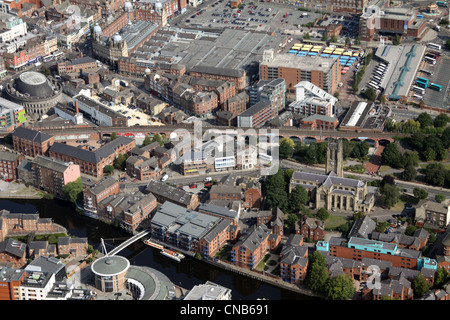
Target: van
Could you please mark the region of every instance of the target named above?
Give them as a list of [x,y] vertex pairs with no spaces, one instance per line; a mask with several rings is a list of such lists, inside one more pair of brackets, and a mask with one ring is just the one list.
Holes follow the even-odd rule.
[[161,182],[163,182],[167,180],[169,176],[166,174],[161,178]]
[[211,177],[207,177],[206,179],[205,177],[205,181],[210,182],[212,181],[212,178]]

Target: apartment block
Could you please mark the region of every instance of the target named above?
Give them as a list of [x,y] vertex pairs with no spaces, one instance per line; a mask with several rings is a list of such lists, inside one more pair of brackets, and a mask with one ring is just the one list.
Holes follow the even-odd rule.
[[114,178],[113,176],[108,176],[93,185],[89,187],[84,189],[83,193],[84,205],[84,209],[92,212],[97,213],[99,203],[106,198],[112,195],[118,194],[120,191],[119,181]]
[[31,157],[35,157],[38,155],[47,155],[50,148],[53,144],[56,139],[51,135],[30,129],[21,126],[12,131],[13,145],[14,150],[27,156]]
[[80,178],[80,166],[73,163],[65,163],[65,162],[38,155],[32,160],[33,184],[34,186],[41,189],[50,194],[59,198],[65,199],[68,197],[63,190],[64,186],[71,182],[73,182]]
[[308,260],[308,248],[305,246],[303,246],[303,236],[294,234],[291,234],[282,249],[280,253],[280,275],[284,281],[294,284],[301,284],[305,279],[307,274]]
[[308,81],[327,92],[333,94],[336,90],[340,81],[341,73],[341,67],[337,59],[331,59],[320,57],[313,57],[309,56],[303,57],[298,57],[294,55],[286,54],[280,54],[272,55],[267,53],[260,65],[260,79],[265,80],[284,79],[286,84],[286,92],[289,94],[294,94],[296,85],[302,81]]
[[0,177],[4,180],[14,180],[18,179],[18,175],[17,168],[21,162],[25,157],[23,155],[2,150],[1,152],[0,150]]

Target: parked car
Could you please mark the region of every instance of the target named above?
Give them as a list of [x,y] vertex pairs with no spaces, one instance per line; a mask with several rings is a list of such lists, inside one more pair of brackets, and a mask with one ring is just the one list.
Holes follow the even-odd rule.
[[189,188],[193,189],[198,187],[197,186],[196,184],[192,184],[188,186],[190,187]]

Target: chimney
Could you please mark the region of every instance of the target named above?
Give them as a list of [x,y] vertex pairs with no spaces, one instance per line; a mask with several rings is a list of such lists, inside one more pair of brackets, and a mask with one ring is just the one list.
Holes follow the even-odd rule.
[[76,99],[75,101],[75,112],[78,113],[79,113],[78,101]]

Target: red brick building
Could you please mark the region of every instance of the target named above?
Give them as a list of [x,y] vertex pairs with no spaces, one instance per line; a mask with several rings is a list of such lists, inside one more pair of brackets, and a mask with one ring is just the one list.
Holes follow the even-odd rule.
[[323,221],[312,218],[310,218],[305,215],[299,220],[298,224],[298,228],[296,231],[297,234],[301,234],[303,237],[311,239],[315,241],[317,241],[323,239],[324,235],[326,234]]
[[335,130],[339,124],[339,122],[338,118],[323,115],[319,114],[315,114],[304,118],[300,120],[300,126],[302,129],[317,130]]
[[84,189],[83,193],[84,205],[84,209],[95,212],[98,210],[98,205],[101,201],[109,196],[114,195],[119,193],[120,191],[119,181],[112,177],[113,176],[109,176],[104,178],[95,184],[90,187]]
[[246,81],[246,70],[236,70],[225,68],[214,67],[204,66],[197,65],[192,67],[189,72],[189,75],[196,78],[202,78],[212,80],[220,80],[224,81],[233,82],[238,90],[244,90],[247,84]]
[[237,243],[233,245],[231,252],[231,260],[234,265],[252,270],[256,267],[263,257],[268,253],[271,246],[270,243],[270,236],[272,233],[270,229],[261,223],[260,225],[251,227],[248,231],[248,233],[242,236],[242,238]]
[[291,234],[285,244],[280,254],[280,275],[284,281],[289,282],[293,284],[299,284],[303,283],[306,278],[307,274],[308,262],[308,250],[306,246],[303,246],[303,237],[299,235]]
[[23,155],[6,151],[0,151],[0,177],[5,180],[11,179],[15,181],[18,177],[17,168],[22,161],[25,157]]
[[0,300],[21,300],[20,288],[22,281],[26,278],[27,271],[23,270],[6,267],[0,268],[2,272],[2,276],[0,279]]
[[20,126],[12,132],[13,144],[13,149],[18,152],[26,156],[35,157],[38,155],[47,155],[50,148],[53,144],[55,140],[53,136],[37,131]]

